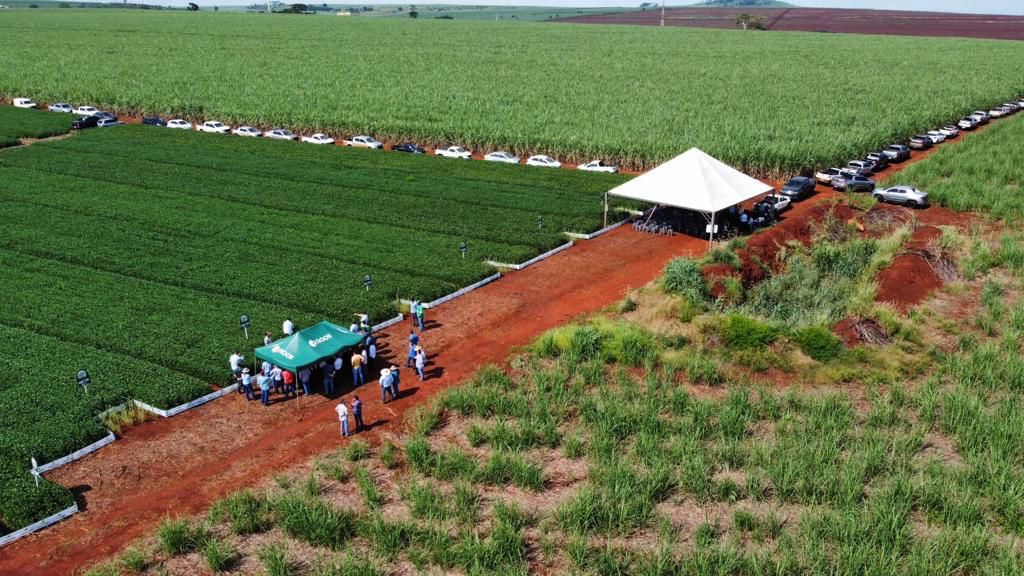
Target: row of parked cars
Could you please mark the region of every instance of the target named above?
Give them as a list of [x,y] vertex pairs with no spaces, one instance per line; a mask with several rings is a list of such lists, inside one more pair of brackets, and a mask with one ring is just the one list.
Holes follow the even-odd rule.
[[[165,120],[158,117],[144,117],[141,122],[146,125],[210,133],[231,134],[246,137],[262,137],[278,140],[299,140],[306,143],[325,145],[338,144],[335,139],[323,133],[301,136],[282,128],[263,131],[251,126],[242,126],[234,128],[219,121],[212,120],[194,124],[184,119]],[[80,117],[71,123],[73,129],[116,126],[121,124],[116,116],[91,106],[74,107],[67,103],[53,103],[46,108],[51,111],[73,114]],[[384,144],[370,135],[358,135],[341,141],[340,145],[372,149],[384,149]],[[434,156],[462,159],[472,159],[472,152],[460,146],[451,146],[434,150]],[[520,158],[506,151],[496,151],[483,156],[485,161],[513,164],[521,164]],[[562,166],[561,162],[547,155],[533,155],[524,164],[531,166],[558,168]],[[615,173],[619,168],[597,160],[576,166],[579,170],[595,172]],[[425,148],[411,142],[405,142],[392,147],[393,151],[417,154],[426,154]],[[29,98],[15,98],[14,106],[24,108],[38,108],[37,104]]]
[[1009,102],[988,111],[976,111],[958,121],[910,138],[907,144],[894,144],[868,154],[864,158],[852,160],[842,167],[833,167],[815,172],[814,177],[799,176],[791,178],[783,187],[779,194],[793,200],[800,200],[814,193],[816,184],[828,185],[836,190],[871,193],[878,201],[897,203],[913,207],[926,207],[928,203],[928,194],[910,186],[895,186],[879,190],[871,176],[892,164],[904,161],[910,158],[913,150],[925,150],[959,136],[961,130],[970,131],[989,122],[991,118],[1005,117],[1024,109],[1024,99],[1013,102]]

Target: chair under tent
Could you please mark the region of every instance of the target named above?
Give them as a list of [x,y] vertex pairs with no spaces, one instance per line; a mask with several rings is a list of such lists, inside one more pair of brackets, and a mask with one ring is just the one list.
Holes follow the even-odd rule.
[[692,148],[675,158],[605,193],[605,211],[607,215],[608,196],[628,198],[654,204],[633,225],[639,231],[657,234],[683,233],[708,238],[709,242],[728,235],[733,229],[732,218],[727,217],[727,211],[744,202],[771,191],[773,187],[742,173],[696,148]]

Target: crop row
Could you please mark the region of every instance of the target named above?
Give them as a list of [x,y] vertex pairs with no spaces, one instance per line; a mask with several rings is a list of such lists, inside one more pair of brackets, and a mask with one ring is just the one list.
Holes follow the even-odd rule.
[[[0,18],[0,32],[9,47],[0,54],[0,94],[89,104],[112,109],[343,135],[369,133],[390,141],[411,139],[425,145],[460,144],[482,152],[502,148],[518,154],[549,153],[566,161],[617,160],[636,168],[649,167],[694,146],[750,172],[786,172],[831,165],[1024,91],[1024,66],[1017,43],[981,40],[687,29],[351,18],[267,18],[259,15],[107,12],[25,11]],[[840,72],[847,78],[870,78],[862,89],[845,89],[825,80]],[[969,81],[950,81],[953,70],[970,70]],[[373,48],[339,51],[330,47],[336,43]]]
[[22,138],[39,138],[68,133],[70,124],[66,117],[35,110],[24,109],[2,106],[0,110],[0,148],[17,145]]

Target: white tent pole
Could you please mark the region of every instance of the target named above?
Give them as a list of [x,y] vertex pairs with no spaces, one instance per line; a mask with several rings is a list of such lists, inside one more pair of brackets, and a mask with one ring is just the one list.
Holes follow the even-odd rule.
[[709,231],[709,250],[713,245],[713,236],[715,229],[715,212],[711,212],[710,226]]
[[604,227],[606,228],[608,225],[608,194],[607,190],[604,194]]

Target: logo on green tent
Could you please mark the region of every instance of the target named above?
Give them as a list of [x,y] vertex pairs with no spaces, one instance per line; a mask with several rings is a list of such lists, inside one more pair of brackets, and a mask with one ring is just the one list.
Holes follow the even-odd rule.
[[294,360],[294,355],[286,350],[282,348],[278,345],[276,345],[272,348],[272,352],[283,356],[289,360]]
[[323,343],[328,341],[328,340],[332,339],[332,335],[328,333],[316,339],[312,339],[308,341],[308,345],[312,348],[314,348]]

